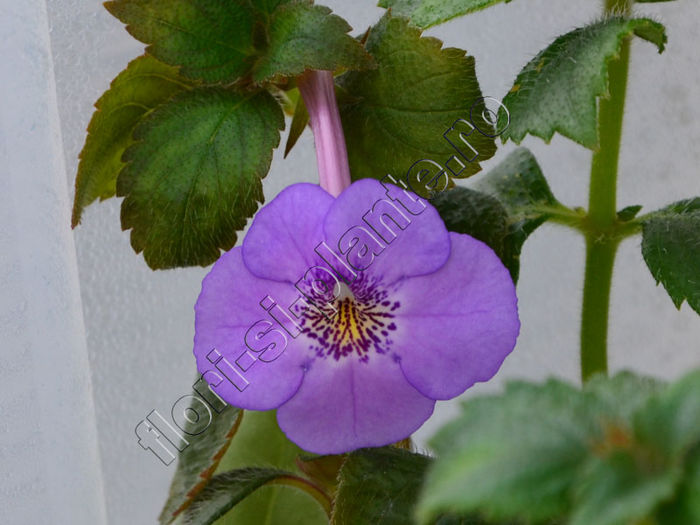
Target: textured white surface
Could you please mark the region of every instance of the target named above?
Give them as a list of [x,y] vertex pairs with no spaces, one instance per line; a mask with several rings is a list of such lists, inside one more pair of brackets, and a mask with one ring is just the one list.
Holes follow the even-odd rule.
[[69,224],[69,200],[58,117],[45,0],[1,1],[0,6],[0,151],[0,344],[0,381],[2,385],[0,435],[0,511],[2,523],[21,525],[47,523],[89,525],[106,523],[89,368],[82,314],[74,243]]
[[[165,414],[180,396],[187,392],[195,369],[191,351],[194,304],[205,269],[191,269],[152,273],[130,249],[128,235],[119,230],[119,201],[112,200],[89,207],[76,234],[81,285],[94,386],[109,521],[114,524],[153,523],[163,502],[172,472],[138,446],[132,429],[153,407]],[[659,56],[650,43],[634,42],[619,189],[620,207],[644,203],[646,211],[690,195],[700,195],[700,149],[700,109],[692,102],[700,84],[700,63],[695,36],[700,4],[687,0],[640,7],[639,12],[654,14],[667,25],[670,40],[666,54]],[[523,328],[518,347],[493,382],[473,388],[467,395],[497,389],[505,379],[515,377],[538,379],[554,375],[575,381],[578,377],[578,321],[582,287],[583,241],[566,230],[545,226],[525,244],[519,291]],[[69,180],[71,184],[93,104],[112,79],[142,49],[95,0],[48,0],[61,120]],[[619,254],[612,301],[611,369],[629,368],[669,379],[686,369],[700,364],[700,318],[686,306],[677,312],[661,287],[657,289],[639,254],[639,238],[624,243]],[[517,0],[428,31],[449,45],[464,48],[475,56],[483,93],[501,99],[521,67],[554,37],[598,16],[600,5],[594,1]],[[535,152],[558,198],[571,206],[586,204],[590,152],[557,136],[549,146],[534,138],[524,143]],[[316,179],[311,137],[307,131],[286,161],[278,150],[264,188],[268,200],[289,183]],[[371,0],[321,1],[349,20],[358,34],[382,14]],[[440,403],[435,417],[417,434],[420,444],[456,409],[454,402]],[[502,159],[512,146],[507,145],[484,168]]]

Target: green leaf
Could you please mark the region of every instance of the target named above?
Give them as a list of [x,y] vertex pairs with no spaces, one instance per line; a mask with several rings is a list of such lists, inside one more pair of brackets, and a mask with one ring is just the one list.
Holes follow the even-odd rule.
[[[700,449],[700,370],[690,373],[654,396],[632,416],[633,441],[627,450],[616,451],[613,455],[593,461],[582,483],[581,491],[583,503],[575,512],[571,525],[584,525],[592,522],[605,524],[632,523],[652,514],[659,501],[668,500],[675,495],[671,502],[662,506],[656,514],[677,516],[677,520],[671,523],[696,523],[693,518],[679,518],[685,512],[694,512],[686,499],[688,492],[692,493],[697,474],[692,449]],[[682,476],[686,480],[678,487]],[[700,487],[696,487],[696,494],[700,494]],[[700,505],[696,505],[696,511],[700,511]]]
[[[614,433],[621,428],[632,431],[637,414],[646,407],[654,397],[662,393],[668,385],[654,378],[636,375],[630,372],[621,372],[610,378],[599,374],[588,380],[583,390],[584,396],[588,396],[587,400],[589,411],[596,412],[596,417],[604,417],[606,421],[597,421],[603,424],[604,439],[611,438],[614,445],[618,436]],[[597,452],[608,445],[605,441],[598,444]]]
[[623,222],[628,222],[634,219],[641,210],[643,206],[639,205],[632,205],[626,207],[622,209],[617,212],[617,219]]
[[[469,128],[470,107],[482,98],[474,67],[474,58],[466,55],[464,51],[452,48],[441,49],[441,42],[433,38],[421,37],[420,29],[409,26],[407,19],[393,18],[388,13],[369,32],[365,46],[375,60],[376,69],[348,73],[338,79],[347,96],[339,104],[348,150],[351,172],[354,179],[367,178],[381,178],[390,173],[400,178],[417,162],[427,158],[444,166],[454,154],[449,166],[461,177],[466,177],[480,170],[479,162],[490,158],[495,152],[495,140]],[[465,119],[457,127],[455,133],[462,132],[479,155],[472,163],[468,161],[442,136],[459,119]],[[473,153],[460,141],[461,148],[468,151],[467,157],[473,158]],[[459,161],[465,166],[461,174]],[[460,142],[458,137],[452,136],[452,140]]]
[[213,0],[114,0],[105,3],[105,7],[116,17],[127,25],[126,29],[132,36],[148,45],[146,51],[160,60],[174,66],[182,66],[181,73],[188,78],[200,79],[208,83],[233,82],[249,70],[254,60],[253,32],[255,23],[254,12],[245,0],[228,0],[224,2]]
[[148,45],[147,51],[160,60],[174,66],[181,66],[181,72],[185,77],[201,80],[208,84],[231,83],[250,77],[256,83],[297,75],[308,69],[342,70],[367,67],[372,62],[360,43],[346,33],[352,28],[341,18],[332,14],[327,7],[314,5],[309,1],[256,0],[251,3],[246,0],[113,0],[104,4],[109,11],[127,25],[127,29],[134,37]]
[[651,515],[658,504],[673,495],[675,487],[681,476],[680,469],[663,465],[654,465],[653,459],[635,457],[635,452],[625,451],[616,451],[603,458],[592,458],[582,474],[576,496],[577,502],[570,518],[569,525],[624,525],[635,523]]
[[131,228],[131,245],[137,253],[143,251],[146,262],[153,269],[212,264],[218,258],[222,249],[229,250],[237,240],[236,231],[242,229],[264,199],[261,180],[269,169],[273,149],[278,145],[284,120],[279,104],[266,91],[244,94],[217,88],[202,88],[179,94],[152,112],[134,131],[135,143],[125,153],[123,158],[128,164],[119,175],[116,194],[126,197],[122,204],[121,217],[123,230]]
[[418,512],[424,522],[440,511],[465,512],[484,510],[489,517],[504,518],[523,516],[534,521],[557,516],[566,510],[566,495],[574,474],[586,456],[587,433],[584,429],[589,422],[584,406],[575,389],[562,383],[550,381],[543,388],[521,384],[510,384],[503,398],[478,398],[465,405],[459,420],[444,427],[430,443],[440,457],[427,477]]
[[[595,466],[599,458],[605,458],[616,477],[624,478],[626,472],[610,459],[618,453],[633,450],[643,467],[655,472],[645,460],[646,448],[636,447],[632,431],[632,418],[660,388],[659,383],[624,373],[610,379],[598,378],[587,383],[582,391],[559,381],[551,380],[543,385],[534,385],[518,382],[510,383],[502,395],[477,398],[464,404],[460,418],[440,430],[430,443],[440,457],[428,474],[417,512],[424,522],[444,511],[459,513],[481,511],[489,518],[503,519],[520,518],[537,522],[557,518],[590,504],[596,494],[585,490],[586,480],[581,473],[602,475]],[[620,502],[625,488],[608,480],[608,487],[619,487]],[[665,477],[669,470],[662,468],[658,477]],[[645,491],[657,497],[661,492]],[[604,525],[600,520],[588,522]],[[659,482],[655,476],[651,483]]]
[[299,96],[296,103],[288,137],[286,143],[284,157],[286,158],[289,153],[294,146],[309,123],[310,117],[306,108],[303,98]]
[[[427,469],[432,461],[430,457],[394,447],[383,447],[372,449],[362,449],[349,454],[340,472],[338,492],[331,522],[334,525],[407,525],[415,522],[413,518],[415,504]],[[441,515],[434,521],[434,525],[498,525],[493,522],[488,522],[477,515],[461,516]]]
[[307,456],[299,456],[296,461],[297,467],[305,474],[307,478],[326,491],[329,495],[333,495],[337,492],[338,478],[338,474],[345,460],[346,455],[324,455],[311,457]]
[[657,399],[652,400],[648,408],[635,421],[639,433],[647,441],[655,444],[668,453],[684,460],[684,478],[676,493],[675,498],[660,508],[657,514],[660,525],[670,525],[700,523],[700,369],[688,374],[672,386]]
[[456,17],[478,11],[502,2],[507,3],[511,0],[379,0],[378,6],[386,8],[391,8],[394,15],[410,18],[411,22],[417,26],[424,29],[439,24],[443,23]]
[[132,142],[132,131],[142,118],[159,105],[178,93],[190,87],[189,82],[178,76],[176,69],[145,55],[132,61],[112,82],[109,90],[105,92],[95,104],[96,110],[87,129],[88,134],[80,158],[75,186],[75,196],[72,217],[72,228],[79,224],[83,209],[98,198],[103,200],[115,195],[117,176],[124,165],[121,160],[122,154]]
[[194,497],[206,486],[220,462],[239,426],[243,413],[240,409],[227,405],[220,413],[212,412],[212,423],[200,434],[189,421],[184,431],[194,435],[190,440],[190,445],[180,453],[176,471],[170,486],[169,497],[159,517],[160,524],[171,523],[181,512],[191,504]]
[[674,499],[669,501],[658,510],[657,515],[657,520],[660,525],[671,525],[700,523],[700,445],[697,445],[694,450],[687,457],[684,479],[679,488]]
[[340,482],[332,519],[332,525],[405,525],[411,522],[412,509],[419,492],[425,471],[430,461],[429,457],[392,447],[359,450],[349,455],[340,472]]
[[[436,520],[434,525],[522,525],[522,522],[511,521],[505,522],[500,521],[497,523],[493,521],[488,521],[477,515],[462,516],[448,515],[442,515]],[[553,523],[547,525],[557,525]]]
[[700,370],[688,374],[650,402],[643,412],[637,415],[635,419],[635,431],[646,443],[650,443],[670,456],[683,456],[691,449],[700,445]]
[[182,525],[208,525],[213,523],[249,495],[262,486],[279,478],[290,475],[282,470],[270,468],[251,467],[236,470],[216,475],[197,496],[192,503],[183,513]]
[[636,0],[637,3],[655,3],[673,1],[671,0]]
[[273,13],[276,8],[280,5],[287,4],[295,0],[250,0],[253,7],[259,11],[268,15]]
[[[691,516],[700,517],[700,505],[691,503],[687,498],[693,494],[700,494],[700,486],[694,485],[699,481],[696,461],[700,458],[694,451],[700,452],[700,370],[689,373],[676,382],[662,389],[656,387],[656,392],[644,403],[626,407],[624,419],[630,423],[627,440],[621,439],[622,433],[608,433],[609,438],[618,445],[607,455],[592,458],[582,475],[578,497],[580,501],[572,516],[571,525],[585,525],[589,523],[614,524],[645,523],[644,518],[655,514],[664,525],[697,522]],[[634,397],[632,391],[616,393],[617,402]],[[664,517],[676,516],[676,521],[665,522]],[[609,397],[608,403],[612,404],[616,401]],[[659,502],[665,502],[657,509]]]
[[[302,452],[300,448],[286,438],[277,425],[275,411],[264,412],[246,411],[240,429],[219,466],[217,473],[254,466],[271,467],[300,475],[302,474],[296,464],[296,459]],[[219,525],[259,525],[263,523],[271,525],[327,525],[328,520],[320,505],[307,494],[300,491],[278,486],[264,486],[238,504],[216,523]]]
[[281,5],[272,14],[267,31],[269,40],[266,49],[255,65],[253,73],[253,80],[259,83],[284,77],[297,76],[307,69],[332,70],[363,69],[371,64],[371,58],[356,39],[346,33],[352,29],[344,19],[332,14],[330,8],[303,2]]
[[[470,235],[488,245],[501,259],[506,267],[510,269],[515,265],[517,270],[518,259],[506,259],[505,241],[509,234],[508,215],[505,209],[498,199],[489,195],[463,187],[456,187],[442,192],[431,200],[431,204],[436,208],[449,231]],[[509,250],[508,255],[512,255]]]
[[691,308],[700,314],[700,197],[688,200],[680,201],[640,219],[643,225],[642,254],[657,284],[662,283],[678,309],[686,299]]
[[[503,105],[509,110],[511,123],[502,136],[503,140],[511,139],[519,144],[528,133],[549,141],[556,132],[595,151],[599,146],[597,126],[597,98],[608,96],[608,62],[618,56],[624,38],[634,34],[657,45],[662,53],[666,40],[665,30],[662,25],[647,18],[628,19],[620,17],[612,17],[562,35],[529,62],[517,77],[513,87],[503,100]],[[501,110],[501,119],[505,119],[505,112]]]
[[475,186],[496,196],[504,205],[510,214],[524,220],[540,214],[540,210],[559,205],[550,188],[533,154],[526,148],[518,148],[478,181]]
[[525,241],[538,227],[549,219],[554,211],[564,209],[554,196],[535,158],[527,148],[518,148],[478,181],[475,188],[498,199],[507,213],[507,222],[502,251],[499,255],[510,272],[514,282],[518,280],[520,252]]

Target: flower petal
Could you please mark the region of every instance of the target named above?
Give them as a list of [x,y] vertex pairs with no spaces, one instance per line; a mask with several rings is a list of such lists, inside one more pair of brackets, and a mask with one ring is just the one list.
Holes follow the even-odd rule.
[[401,357],[401,367],[407,379],[423,394],[434,399],[450,399],[460,394],[475,383],[488,380],[497,372],[505,358],[514,348],[520,326],[517,310],[515,287],[508,272],[494,252],[483,243],[467,235],[452,233],[452,252],[445,266],[433,274],[405,280],[394,296],[402,305],[397,312],[396,348]]
[[373,354],[367,363],[353,359],[344,359],[339,362],[332,360],[316,360],[306,374],[301,387],[294,397],[278,409],[277,416],[280,427],[290,439],[306,450],[320,454],[339,454],[359,448],[382,446],[401,440],[416,431],[432,413],[435,401],[422,395],[407,382],[397,362],[390,356]]
[[[226,402],[244,409],[265,410],[276,408],[290,398],[299,389],[310,356],[303,345],[284,331],[258,303],[269,294],[280,306],[288,307],[298,296],[291,284],[258,279],[248,271],[242,260],[241,248],[236,247],[223,255],[215,264],[203,281],[201,293],[195,306],[195,330],[194,349],[198,370]],[[249,340],[251,347],[246,347],[246,334],[250,331]],[[272,342],[278,342],[278,347],[266,349]],[[268,332],[261,337],[254,337],[262,332]],[[243,366],[244,370],[236,366],[237,361]]]
[[[450,251],[449,233],[435,208],[412,193],[389,184],[384,185],[376,180],[363,179],[354,183],[337,198],[328,211],[324,223],[324,231],[328,244],[345,254],[349,263],[358,270],[368,269],[374,275],[381,275],[388,286],[404,277],[428,274],[437,270],[447,261]],[[369,248],[376,253],[357,254],[364,242],[360,239],[353,244],[354,234],[360,227],[375,240]],[[389,214],[395,221],[387,219],[385,212]],[[363,265],[352,262],[363,260]]]
[[318,185],[306,183],[299,183],[287,187],[258,212],[242,244],[244,262],[251,273],[260,278],[295,283],[308,268],[316,264],[319,259],[315,254],[314,247],[323,240],[322,229],[323,218],[335,199]]

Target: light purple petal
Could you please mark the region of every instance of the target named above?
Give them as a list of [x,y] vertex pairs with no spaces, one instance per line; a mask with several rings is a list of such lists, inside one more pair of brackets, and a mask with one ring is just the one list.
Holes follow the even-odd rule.
[[352,358],[339,361],[327,360],[316,360],[306,374],[300,389],[292,399],[279,408],[277,416],[280,427],[289,438],[305,450],[320,454],[337,454],[363,447],[383,446],[403,439],[416,431],[432,413],[435,401],[423,396],[407,382],[397,363],[389,356],[375,354],[365,363]]
[[434,399],[450,399],[460,394],[476,382],[488,380],[497,372],[505,358],[514,348],[520,326],[517,311],[517,301],[514,285],[508,272],[494,252],[483,243],[467,235],[452,233],[452,252],[446,265],[434,274],[405,280],[393,297],[403,305],[397,312],[396,348],[401,357],[401,367],[407,379],[423,394]]
[[261,278],[295,283],[309,267],[314,265],[318,259],[314,252],[315,246],[323,240],[322,229],[323,219],[334,200],[327,192],[317,185],[305,183],[290,185],[258,212],[242,245],[244,262],[251,273]]
[[[326,240],[339,254],[346,250],[350,257],[349,263],[356,268],[383,277],[384,282],[389,285],[404,277],[428,274],[437,270],[447,261],[450,251],[450,238],[443,222],[435,208],[411,193],[389,184],[385,187],[380,182],[370,179],[363,179],[354,183],[337,198],[329,210],[324,222]],[[359,227],[377,241],[372,245],[381,253],[363,255],[366,268],[359,268],[352,260],[353,254],[361,243],[348,251],[347,245],[352,243],[353,233]],[[387,211],[399,224],[385,218],[382,211]],[[383,217],[393,236],[377,220]],[[388,191],[401,202],[393,201]],[[417,214],[412,214],[403,204],[407,206]]]
[[[226,253],[218,260],[203,281],[201,292],[195,307],[195,328],[194,351],[199,371],[211,385],[213,379],[221,382],[214,389],[226,402],[245,409],[266,410],[276,408],[292,396],[297,390],[303,377],[305,367],[310,358],[303,345],[283,331],[271,332],[257,342],[253,340],[253,350],[261,350],[276,339],[283,342],[281,334],[285,334],[287,347],[276,359],[269,362],[260,361],[275,356],[274,351],[284,348],[283,344],[269,353],[252,351],[246,347],[245,335],[259,320],[264,323],[256,326],[265,330],[280,328],[259,304],[262,299],[269,295],[285,308],[297,298],[294,288],[291,284],[259,279],[247,271],[241,256],[241,249],[237,247]],[[235,368],[236,362],[245,363],[248,355],[256,358],[248,370],[238,370],[244,381],[227,367],[224,359]],[[206,356],[215,348],[223,358],[216,364],[212,363]],[[251,331],[252,335],[260,333],[259,329]],[[242,392],[237,389],[234,382],[243,388]],[[226,380],[223,372],[233,380]]]

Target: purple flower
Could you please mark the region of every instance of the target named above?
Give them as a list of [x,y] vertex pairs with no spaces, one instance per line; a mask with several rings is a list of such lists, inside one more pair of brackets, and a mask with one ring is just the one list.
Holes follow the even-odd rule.
[[387,445],[409,436],[430,417],[436,400],[454,398],[475,383],[491,379],[514,346],[519,329],[515,290],[508,271],[488,246],[466,235],[448,232],[434,207],[402,188],[372,180],[360,180],[334,198],[322,188],[308,183],[289,186],[257,214],[243,244],[222,255],[204,280],[196,308],[195,354],[198,368],[219,395],[230,404],[252,410],[276,409],[280,428],[303,449],[318,453],[341,453],[362,447]]

